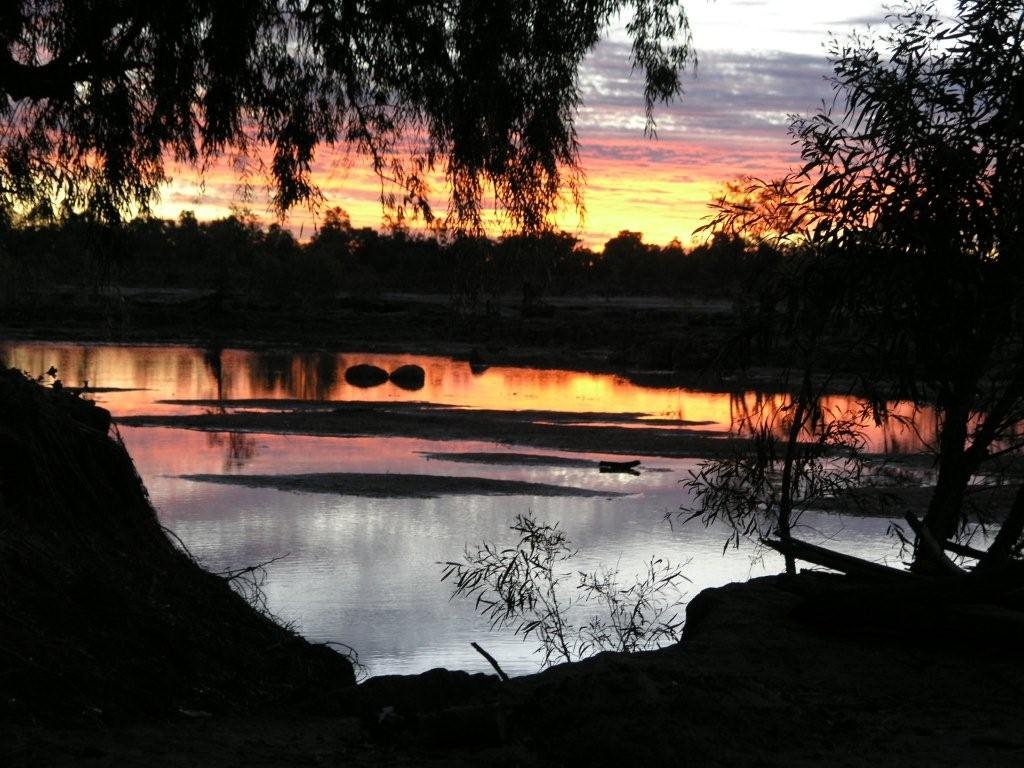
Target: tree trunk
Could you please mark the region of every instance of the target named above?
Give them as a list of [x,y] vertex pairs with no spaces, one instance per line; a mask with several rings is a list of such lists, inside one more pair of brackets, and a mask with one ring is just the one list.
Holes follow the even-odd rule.
[[[942,542],[955,537],[962,510],[964,497],[971,472],[966,454],[966,445],[970,412],[966,399],[959,393],[949,393],[940,434],[938,478],[924,521],[925,526],[935,540]],[[932,562],[927,550],[917,545],[915,549],[914,570],[927,570],[939,564]]]
[[[799,440],[809,407],[809,400],[811,396],[811,388],[809,372],[805,372],[803,384],[797,400],[787,439],[786,450],[781,481],[781,493],[778,520],[778,531],[780,539],[784,542],[789,542],[791,538],[791,529],[793,470],[796,454],[800,447]],[[796,575],[795,558],[789,548],[782,551],[785,560],[786,574]]]

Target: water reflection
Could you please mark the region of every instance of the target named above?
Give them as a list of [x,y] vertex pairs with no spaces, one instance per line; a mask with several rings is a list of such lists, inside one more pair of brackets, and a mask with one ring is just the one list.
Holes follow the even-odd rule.
[[[622,498],[566,498],[463,496],[432,499],[372,499],[298,493],[181,481],[176,475],[219,472],[223,458],[220,446],[210,444],[202,433],[160,428],[124,428],[124,437],[164,521],[210,569],[223,570],[288,554],[270,569],[267,587],[271,609],[315,640],[341,640],[357,648],[372,674],[419,672],[439,665],[487,672],[487,667],[468,643],[481,642],[512,673],[536,672],[538,660],[530,646],[504,632],[492,632],[469,601],[450,602],[437,563],[458,556],[467,544],[484,540],[511,542],[507,526],[515,514],[531,512],[540,520],[559,520],[581,553],[569,569],[616,565],[624,574],[640,568],[652,554],[689,562],[684,573],[693,580],[691,595],[703,588],[780,571],[782,562],[772,553],[757,561],[749,548],[722,550],[726,532],[694,525],[671,528],[661,518],[685,500],[677,480],[697,464],[690,460],[645,459],[639,476],[601,474],[596,467],[481,466],[428,457],[426,453],[495,451],[496,445],[479,442],[436,442],[407,438],[327,438],[274,435],[253,436],[258,449],[244,471],[291,473],[332,471],[424,473],[504,478],[631,492]],[[852,554],[893,561],[896,553],[885,536],[886,521],[805,514],[801,533],[813,540],[843,531],[838,546]]]
[[[469,363],[444,357],[403,354],[259,351],[208,347],[53,344],[42,342],[0,344],[0,354],[12,365],[34,374],[56,366],[65,385],[76,386],[86,381],[95,386],[138,390],[103,394],[96,399],[120,415],[202,412],[198,407],[190,409],[156,402],[167,399],[235,400],[240,399],[296,399],[310,401],[418,401],[485,409],[642,414],[647,418],[710,431],[727,430],[751,410],[777,408],[784,404],[783,396],[750,391],[731,393],[640,386],[616,375],[494,366],[474,373]],[[895,418],[880,426],[866,419],[863,432],[869,449],[896,453],[920,450],[935,438],[934,416],[907,403],[893,403],[889,407]],[[424,387],[410,392],[389,382],[369,389],[346,384],[344,370],[355,364],[371,364],[390,372],[403,365],[421,365],[425,372]],[[840,413],[858,408],[855,399],[832,395],[821,402],[822,410]]]
[[[934,450],[938,429],[938,423],[933,409],[910,402],[892,402],[885,404],[885,414],[878,413],[867,403],[854,397],[839,395],[825,395],[816,402],[817,417],[808,422],[808,427],[803,430],[803,438],[813,442],[817,436],[810,431],[810,424],[846,424],[851,431],[850,438],[856,442],[863,441],[862,449],[872,452],[894,454],[917,453]],[[743,392],[730,395],[730,423],[734,433],[751,434],[764,424],[774,426],[776,435],[783,436],[788,433],[792,404],[789,396],[775,393]]]
[[236,472],[244,468],[258,453],[257,440],[250,434],[238,432],[228,432],[224,433],[207,433],[207,443],[212,447],[223,448],[223,457],[222,469],[224,473]]

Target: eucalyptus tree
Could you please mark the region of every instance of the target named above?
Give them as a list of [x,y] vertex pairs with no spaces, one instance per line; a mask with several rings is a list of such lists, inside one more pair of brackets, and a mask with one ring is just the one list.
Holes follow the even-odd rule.
[[578,194],[578,143],[574,122],[580,99],[579,66],[605,30],[620,17],[627,19],[635,67],[644,73],[647,118],[657,103],[681,94],[680,72],[693,58],[686,12],[676,0],[435,0],[362,2],[358,0],[182,0],[144,3],[133,0],[7,0],[0,9],[0,206],[7,215],[60,205],[115,218],[127,210],[146,210],[167,178],[169,162],[200,167],[228,155],[244,183],[266,174],[280,211],[318,197],[312,171],[319,146],[342,146],[364,155],[393,191],[382,195],[386,204],[431,215],[428,177],[442,174],[450,188],[447,213],[460,225],[478,226],[482,209],[493,201],[516,226],[538,229],[565,193]]
[[[1024,3],[1019,0],[959,0],[954,18],[943,18],[932,4],[905,6],[889,15],[889,31],[878,38],[860,35],[832,44],[834,98],[812,117],[795,119],[791,131],[802,154],[802,169],[771,183],[752,180],[739,193],[719,199],[714,228],[787,247],[793,279],[781,295],[797,337],[813,341],[802,362],[810,372],[832,371],[822,354],[829,330],[849,339],[847,367],[860,376],[859,388],[877,402],[896,397],[931,403],[937,413],[936,478],[923,524],[917,527],[916,566],[927,569],[942,559],[936,548],[962,531],[967,487],[996,461],[1016,454],[1023,447],[1018,426],[1024,419],[1024,230]],[[1022,485],[992,546],[979,558],[982,571],[1020,554],[1024,517],[1024,489]],[[795,395],[789,410],[803,419],[809,412]],[[816,285],[813,296],[802,288]]]

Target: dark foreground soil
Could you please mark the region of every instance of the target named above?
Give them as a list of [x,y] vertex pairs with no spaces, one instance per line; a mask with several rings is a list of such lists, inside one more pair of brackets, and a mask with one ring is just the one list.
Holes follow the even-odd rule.
[[164,533],[125,448],[107,436],[110,414],[77,396],[43,388],[14,371],[0,371],[0,722],[55,722],[89,713],[95,717],[120,719],[197,710],[220,712],[277,705],[300,706],[354,682],[353,667],[345,657],[322,645],[313,645],[258,611],[231,587],[244,584],[244,574],[213,574],[202,569]]
[[417,676],[372,678],[344,696],[342,713],[332,716],[275,714],[194,716],[110,726],[97,717],[60,727],[22,726],[4,741],[0,761],[9,766],[243,766],[512,765],[1018,766],[1024,763],[1024,670],[1018,662],[1024,627],[1016,613],[1000,607],[958,604],[910,587],[898,594],[840,577],[806,574],[793,579],[767,578],[703,592],[690,603],[685,640],[661,651],[633,655],[607,654],[501,684],[495,677],[437,670]]

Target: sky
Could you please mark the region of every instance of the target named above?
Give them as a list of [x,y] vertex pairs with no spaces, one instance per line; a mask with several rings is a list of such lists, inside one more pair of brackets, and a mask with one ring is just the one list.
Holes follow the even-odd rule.
[[[583,189],[585,214],[581,220],[570,205],[555,223],[597,249],[622,229],[641,232],[647,242],[662,245],[676,238],[688,245],[695,243],[693,232],[708,214],[707,205],[724,183],[742,176],[775,177],[798,164],[798,152],[787,132],[790,115],[813,113],[831,93],[826,49],[830,37],[845,37],[853,30],[883,30],[884,4],[861,0],[693,0],[687,5],[699,61],[695,72],[686,73],[684,95],[673,104],[660,106],[655,113],[657,138],[645,137],[641,73],[631,73],[628,39],[621,27],[612,30],[585,63],[581,76],[583,103],[577,122],[586,183]],[[260,219],[275,220],[261,191],[248,201],[240,197],[235,177],[223,165],[208,171],[201,185],[192,171],[178,170],[154,212],[170,219],[189,208],[202,220],[228,215],[233,205],[247,205]],[[359,156],[347,157],[341,151],[320,151],[313,176],[325,196],[324,207],[341,206],[350,214],[354,226],[381,226],[380,183]],[[303,207],[290,213],[285,223],[301,237],[309,237],[317,225],[318,216]],[[938,3],[944,11],[951,0]]]

